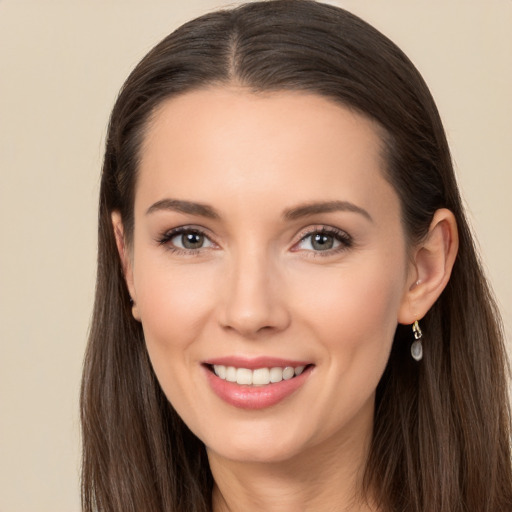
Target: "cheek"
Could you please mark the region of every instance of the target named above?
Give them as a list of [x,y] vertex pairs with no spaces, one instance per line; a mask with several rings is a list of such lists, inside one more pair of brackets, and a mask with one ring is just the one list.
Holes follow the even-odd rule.
[[362,354],[370,360],[374,358],[387,358],[397,323],[398,311],[401,303],[404,280],[403,266],[387,266],[380,260],[377,265],[370,264],[352,265],[337,272],[317,272],[315,276],[309,275],[306,282],[302,281],[302,290],[307,289],[311,291],[300,303],[303,318],[307,318],[313,328],[319,331],[319,336],[329,348],[331,354],[344,350],[344,357],[339,359],[349,365],[352,358],[358,357]]
[[169,352],[176,350],[182,351],[196,339],[210,313],[214,303],[214,277],[211,272],[204,272],[199,265],[184,265],[178,268],[153,261],[144,264],[141,260],[140,272],[135,274],[135,284],[137,301],[149,351],[153,350]]
[[384,272],[369,265],[359,272],[353,266],[350,273],[340,273],[337,279],[315,279],[315,288],[311,282],[309,288],[316,291],[301,306],[302,327],[321,345],[321,366],[326,382],[323,393],[316,398],[314,409],[323,417],[322,421],[327,431],[334,432],[340,423],[355,418],[366,405],[373,410],[373,396],[386,366],[397,326],[397,313],[401,299],[401,273]]
[[141,272],[136,277],[137,298],[148,354],[156,376],[164,393],[185,422],[189,425],[195,425],[195,418],[200,417],[195,379],[197,375],[197,363],[200,358],[195,341],[200,339],[211,313],[215,298],[213,282],[213,276],[202,271],[196,266],[184,266],[178,269],[153,262],[140,266]]

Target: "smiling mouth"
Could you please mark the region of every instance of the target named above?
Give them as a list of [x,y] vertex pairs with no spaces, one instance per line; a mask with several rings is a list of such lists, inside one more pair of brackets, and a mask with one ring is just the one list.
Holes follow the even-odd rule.
[[216,365],[207,365],[210,370],[219,378],[228,382],[249,386],[264,386],[290,380],[302,374],[307,367],[312,365],[292,367],[294,366],[276,367],[263,367],[252,370],[247,368],[238,368],[233,366],[229,366],[214,364]]

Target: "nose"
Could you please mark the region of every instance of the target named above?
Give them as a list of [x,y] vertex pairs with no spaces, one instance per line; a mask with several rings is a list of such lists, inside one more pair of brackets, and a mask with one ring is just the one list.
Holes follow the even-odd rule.
[[286,294],[282,281],[277,263],[261,251],[247,251],[232,260],[224,280],[222,290],[222,299],[219,314],[219,322],[224,329],[234,331],[246,338],[255,338],[264,333],[279,332],[287,328],[290,323],[290,313],[287,305]]

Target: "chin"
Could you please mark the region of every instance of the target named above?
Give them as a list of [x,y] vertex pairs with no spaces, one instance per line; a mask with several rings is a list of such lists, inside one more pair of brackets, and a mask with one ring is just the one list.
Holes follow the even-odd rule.
[[274,464],[283,463],[292,460],[300,454],[302,450],[296,447],[291,447],[285,446],[277,439],[275,443],[259,445],[246,445],[232,444],[227,447],[219,447],[219,449],[211,448],[207,447],[208,453],[213,452],[219,457],[236,462],[254,464]]
[[218,435],[212,432],[212,439],[205,439],[208,452],[212,452],[222,458],[238,462],[251,463],[280,463],[294,459],[311,447],[317,444],[313,442],[312,436],[308,433],[306,428],[301,427],[295,428],[285,428],[281,425],[270,425],[263,422],[254,421],[249,423],[246,427],[240,426],[236,430],[231,427],[215,432],[229,432],[228,435]]

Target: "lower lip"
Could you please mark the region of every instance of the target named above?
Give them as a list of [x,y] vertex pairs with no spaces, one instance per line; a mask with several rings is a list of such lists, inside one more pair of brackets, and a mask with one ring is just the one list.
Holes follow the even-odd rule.
[[242,385],[224,380],[215,375],[212,371],[205,367],[206,376],[212,389],[222,400],[231,405],[243,409],[250,409],[254,410],[267,408],[277,404],[291,395],[301,387],[309,376],[312,367],[307,367],[302,374],[291,379],[267,385],[259,386],[254,386]]

